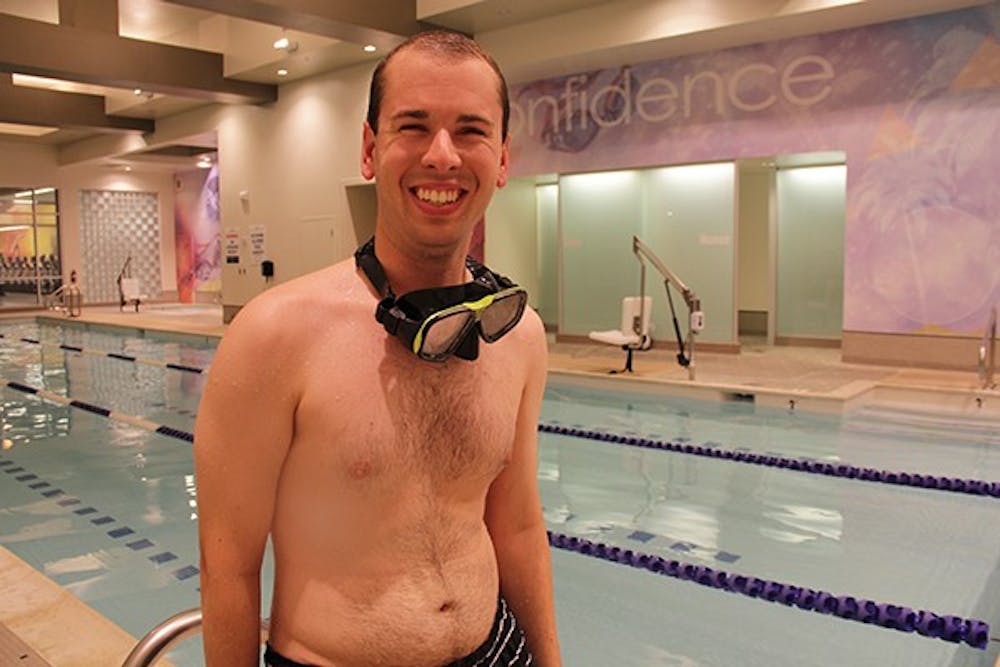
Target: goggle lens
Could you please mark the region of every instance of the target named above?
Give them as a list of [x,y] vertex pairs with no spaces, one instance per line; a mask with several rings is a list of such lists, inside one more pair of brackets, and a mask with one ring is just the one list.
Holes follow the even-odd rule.
[[417,355],[429,360],[441,360],[452,353],[467,331],[475,322],[475,314],[472,310],[463,309],[435,319],[424,328]]
[[481,312],[479,321],[481,336],[486,342],[493,343],[507,333],[521,319],[527,300],[527,293],[519,288],[518,290],[498,294],[491,304]]

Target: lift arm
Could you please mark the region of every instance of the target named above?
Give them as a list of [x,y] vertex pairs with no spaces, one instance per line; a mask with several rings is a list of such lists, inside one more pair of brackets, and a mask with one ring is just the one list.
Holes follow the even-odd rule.
[[[693,291],[674,273],[670,270],[648,246],[636,236],[633,236],[633,251],[640,263],[641,269],[640,295],[645,297],[645,279],[646,265],[644,260],[648,260],[664,279],[664,284],[672,311],[674,327],[678,342],[679,350],[677,357],[679,363],[689,369],[689,379],[694,379],[694,336],[704,328],[704,315],[700,306],[700,301]],[[681,293],[689,312],[687,341],[686,345],[682,338],[676,316],[673,312],[673,303],[670,291],[671,284]],[[640,313],[640,321],[644,314]]]

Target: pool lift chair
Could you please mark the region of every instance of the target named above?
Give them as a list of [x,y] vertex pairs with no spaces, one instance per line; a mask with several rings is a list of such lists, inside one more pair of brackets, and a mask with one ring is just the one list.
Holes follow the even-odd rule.
[[135,313],[139,311],[139,307],[141,303],[148,296],[141,294],[139,279],[131,276],[131,268],[132,258],[129,254],[116,280],[119,289],[120,311],[124,310],[126,306],[134,306]]
[[[637,237],[633,236],[633,251],[640,264],[640,296],[624,297],[622,304],[622,317],[620,330],[596,331],[590,332],[589,338],[596,341],[621,347],[626,353],[625,367],[621,370],[614,370],[610,373],[633,372],[633,355],[636,350],[648,350],[652,345],[650,318],[652,307],[652,297],[645,294],[646,258],[663,278],[671,313],[678,346],[677,360],[681,366],[687,368],[690,381],[695,379],[694,346],[695,335],[704,329],[704,316],[700,306],[700,301],[693,291],[671,271],[667,267],[651,249]],[[687,341],[682,337],[670,289],[671,285],[681,293],[689,312]]]

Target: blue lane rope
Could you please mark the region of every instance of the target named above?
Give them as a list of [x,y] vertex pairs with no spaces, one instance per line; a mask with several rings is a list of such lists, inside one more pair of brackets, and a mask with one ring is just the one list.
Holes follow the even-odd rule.
[[64,344],[46,343],[39,340],[26,337],[15,337],[0,333],[0,339],[7,339],[46,347],[50,347],[92,356],[102,356],[119,360],[156,366],[186,372],[200,374],[206,373],[206,368],[168,362],[156,359],[138,357],[122,353],[96,350],[73,345]]
[[714,569],[709,567],[667,559],[636,551],[550,531],[547,531],[549,543],[552,547],[649,571],[661,575],[691,582],[720,590],[778,603],[790,607],[911,633],[955,643],[964,643],[977,649],[985,649],[989,640],[990,626],[982,620],[913,609],[890,603],[881,603],[853,596],[841,595]]
[[191,443],[195,440],[193,434],[184,430],[157,423],[144,418],[115,411],[80,400],[71,398],[46,390],[37,388],[18,382],[5,380],[0,377],[0,385],[25,393],[33,395],[58,404],[79,409],[117,421],[125,422],[151,432],[154,432]]
[[832,463],[762,454],[630,436],[551,424],[539,423],[539,432],[570,436],[630,446],[660,450],[757,465],[780,468],[813,474],[853,479],[865,481],[1000,498],[1000,482],[990,482],[982,480],[954,478],[907,472],[899,472],[854,466],[844,463]]

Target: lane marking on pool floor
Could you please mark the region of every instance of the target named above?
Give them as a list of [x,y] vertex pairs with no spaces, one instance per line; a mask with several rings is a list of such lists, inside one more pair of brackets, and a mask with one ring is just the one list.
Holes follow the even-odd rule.
[[900,605],[876,602],[856,596],[842,595],[715,569],[705,566],[671,560],[637,551],[547,530],[549,546],[563,550],[639,569],[723,591],[782,604],[790,608],[822,614],[924,636],[954,643],[963,643],[983,651],[991,640],[989,624],[979,619],[939,614],[925,610],[916,610]]
[[[159,547],[154,541],[144,537],[128,525],[101,511],[91,505],[87,505],[78,497],[72,495],[20,465],[13,459],[0,455],[0,470],[15,481],[25,485],[29,490],[38,494],[45,500],[52,501],[60,508],[88,521],[94,529],[99,530],[117,544],[123,544],[134,553],[151,549],[155,552],[145,558],[158,569],[168,563],[178,560],[178,556],[170,550]],[[190,563],[169,572],[178,581],[183,581],[200,574],[199,568]]]
[[728,449],[705,445],[696,445],[686,442],[665,441],[635,436],[617,434],[549,423],[540,423],[538,427],[539,432],[593,440],[628,446],[692,455],[739,463],[784,469],[811,474],[852,479],[859,481],[923,488],[930,490],[1000,498],[1000,482],[971,479],[954,478],[919,473],[903,472],[865,468],[844,463],[833,463],[804,458],[793,458],[769,454],[760,454],[749,451]]
[[100,356],[124,361],[145,364],[185,372],[200,374],[207,373],[208,368],[170,362],[157,359],[138,357],[122,353],[102,351],[68,344],[47,343],[34,338],[11,336],[0,333],[0,339],[7,339],[53,349],[74,352],[89,356]]

